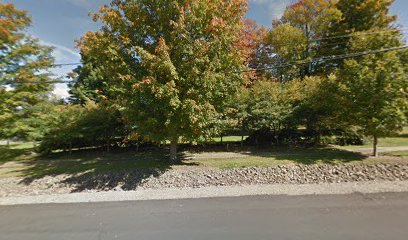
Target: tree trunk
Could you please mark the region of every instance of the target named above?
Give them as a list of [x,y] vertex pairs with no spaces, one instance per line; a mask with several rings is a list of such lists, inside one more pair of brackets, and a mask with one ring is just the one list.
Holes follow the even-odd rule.
[[10,140],[11,139],[7,138],[7,148],[10,148]]
[[306,34],[307,40],[306,51],[308,61],[310,61],[308,64],[307,66],[306,73],[306,77],[311,76],[312,67],[312,63],[310,60],[311,58],[311,51],[310,53],[311,48],[311,44],[310,33],[309,26],[310,25],[306,24]]
[[107,153],[111,152],[110,151],[110,139],[108,139],[107,142]]
[[72,155],[72,143],[70,140],[69,145],[69,155]]
[[374,136],[373,147],[373,155],[374,157],[378,157],[378,149],[377,151],[378,140],[377,136]]
[[170,162],[172,163],[176,163],[178,162],[177,151],[177,146],[178,142],[177,139],[173,139],[171,140],[170,149]]
[[223,144],[223,136],[221,134],[221,144]]

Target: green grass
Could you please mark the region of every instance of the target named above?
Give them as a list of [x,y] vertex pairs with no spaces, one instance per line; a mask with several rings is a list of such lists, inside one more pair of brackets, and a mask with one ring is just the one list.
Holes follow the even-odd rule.
[[33,144],[21,143],[17,143],[10,146],[10,149],[6,146],[0,146],[0,177],[23,176],[39,177],[48,175],[71,174],[90,173],[88,172],[101,173],[111,171],[127,171],[132,169],[149,168],[153,168],[164,169],[170,167],[166,161],[166,157],[165,153],[159,152],[152,153],[152,152],[139,153],[135,152],[111,153],[107,153],[99,150],[87,151],[81,151],[75,152],[71,155],[61,152],[53,154],[49,156],[40,156],[32,151]]
[[[242,136],[225,136],[222,138],[222,142],[225,143],[237,142],[241,142],[242,138]],[[216,137],[218,138],[213,138],[212,140],[217,143],[221,143],[221,137]],[[244,141],[245,139],[249,136],[244,136]]]
[[266,167],[278,165],[293,164],[332,164],[355,163],[359,163],[368,160],[368,158],[361,154],[338,149],[328,148],[314,148],[308,149],[296,148],[298,149],[290,148],[283,148],[273,152],[256,152],[248,153],[248,157],[214,159],[200,159],[187,161],[190,163],[205,167],[212,167],[224,169],[251,167]]
[[[237,143],[242,141],[242,136],[225,136],[222,138],[222,142],[225,143]],[[210,139],[208,143],[221,143],[221,137],[215,137],[215,138]],[[167,144],[170,144],[170,141],[167,140],[163,143]],[[201,143],[206,140],[202,139],[201,139],[200,143]],[[244,141],[247,137],[249,136],[244,136]],[[198,144],[197,142],[193,142],[193,144]]]
[[[379,147],[391,147],[408,146],[408,137],[393,137],[389,138],[383,138],[379,139],[378,146]],[[367,148],[371,148],[372,146],[372,142],[367,142],[367,143],[363,145],[353,146],[345,146],[344,149],[350,149]]]
[[[17,176],[21,177],[40,178],[46,176],[52,176],[64,174],[77,174],[94,173],[117,172],[125,172],[134,169],[152,169],[165,170],[171,168],[183,167],[189,165],[196,165],[193,163],[188,163],[184,162],[176,165],[170,165],[167,161],[167,155],[164,153],[138,153],[134,152],[116,153],[106,153],[94,151],[95,152],[74,152],[72,156],[65,153],[54,154],[48,157],[44,157],[33,154],[23,157],[16,157],[13,159],[9,158],[7,162],[3,162],[3,169],[0,164],[0,177],[12,177]],[[4,149],[0,149],[0,152],[4,152]]]
[[[378,144],[379,147],[391,147],[408,146],[408,127],[404,127],[402,132],[396,136],[387,138],[380,138]],[[373,143],[369,140],[366,144],[357,146],[351,146],[341,147],[344,149],[348,149],[353,150],[351,149],[366,148],[371,148]]]
[[[239,158],[206,159],[186,160],[182,164],[174,166],[167,163],[167,151],[161,150],[153,152],[147,152],[139,153],[130,151],[119,153],[108,153],[98,150],[89,150],[77,151],[70,155],[60,152],[47,157],[40,156],[32,152],[33,143],[14,143],[9,148],[0,145],[0,177],[19,176],[34,178],[39,178],[45,176],[64,174],[82,174],[87,173],[120,172],[143,168],[155,168],[164,170],[171,168],[187,168],[192,166],[208,168],[209,167],[227,169],[231,168],[254,167],[265,167],[283,164],[350,164],[371,163],[381,161],[389,161],[385,158],[377,159],[367,157],[361,154],[348,151],[358,148],[371,147],[371,145],[336,148],[282,148],[264,149],[262,153],[260,149],[252,149],[247,157]],[[405,128],[403,133],[398,136],[391,138],[380,139],[380,146],[408,146],[408,128]],[[393,162],[396,156],[408,160],[408,151],[400,151],[386,154]],[[241,136],[229,136],[223,138],[223,142],[241,142]],[[220,138],[215,138],[214,142],[220,142]]]
[[406,159],[408,159],[408,151],[395,151],[393,152],[389,152],[385,153],[385,155],[392,156],[400,157]]
[[0,145],[0,165],[7,162],[12,161],[20,161],[24,160],[31,159],[32,155],[32,151],[33,145],[32,143],[15,143],[10,145],[10,147],[8,147],[4,145]]

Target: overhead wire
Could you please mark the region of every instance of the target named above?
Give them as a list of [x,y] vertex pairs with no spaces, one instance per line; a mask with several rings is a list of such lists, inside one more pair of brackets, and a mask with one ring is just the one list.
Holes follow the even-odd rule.
[[[336,39],[349,37],[356,36],[370,35],[386,33],[391,32],[395,32],[404,31],[408,30],[408,26],[407,28],[400,28],[384,30],[380,31],[364,32],[345,34],[346,35],[331,36],[314,39],[309,40],[308,42],[311,43],[321,41],[323,40]],[[69,66],[80,65],[83,63],[77,62],[75,63],[62,63],[52,64],[51,66],[55,67],[64,66]],[[287,44],[278,44],[274,46],[289,46],[298,45],[298,43],[293,43],[289,44],[285,43]],[[345,43],[343,40],[342,42],[326,43],[320,44],[323,45],[333,45]]]
[[[317,62],[337,60],[356,57],[384,52],[391,51],[397,51],[407,49],[408,45],[402,46],[375,50],[371,50],[357,53],[349,53],[341,55],[323,56],[311,59],[305,59],[281,64],[273,65],[268,67],[258,68],[254,68],[246,70],[237,71],[233,73],[255,72],[258,71],[271,70],[276,68],[280,68],[298,65],[304,65],[313,62]],[[379,31],[356,33],[320,38],[311,40],[310,42],[315,42],[324,40],[344,38],[348,37],[369,35],[378,34],[389,32],[395,32],[405,30],[407,30],[408,28],[401,28],[397,29],[394,29]],[[35,84],[68,83],[72,83],[76,81],[70,80],[56,80],[54,81],[28,82],[21,82],[13,81],[13,84]],[[81,65],[83,63],[59,63],[51,65],[54,67],[69,66]],[[347,43],[344,41],[340,42],[330,43],[324,43],[320,46],[329,46]],[[0,85],[4,85],[11,84],[6,81],[2,83],[0,81]],[[287,44],[284,46],[289,46],[293,44]]]
[[354,53],[350,53],[341,55],[336,55],[319,57],[310,59],[306,59],[295,61],[289,63],[279,64],[267,67],[260,68],[256,68],[240,71],[235,72],[235,73],[244,72],[252,72],[268,70],[293,66],[299,65],[303,65],[315,62],[320,62],[338,60],[350,58],[353,58],[362,56],[375,54],[385,52],[394,51],[398,51],[406,49],[408,49],[408,45],[403,45],[403,46],[373,50],[366,51]]
[[[262,68],[257,68],[245,70],[237,71],[233,73],[239,73],[252,72],[269,70],[293,66],[302,65],[308,64],[312,62],[320,62],[338,60],[363,56],[392,51],[398,51],[408,49],[408,45],[404,45],[402,46],[394,47],[375,50],[372,50],[354,53],[350,53],[341,55],[337,55],[327,56],[301,60],[288,63],[280,64]],[[22,82],[14,81],[13,84],[39,84],[62,83],[73,83],[76,81],[70,80],[57,80],[53,81],[29,82]]]

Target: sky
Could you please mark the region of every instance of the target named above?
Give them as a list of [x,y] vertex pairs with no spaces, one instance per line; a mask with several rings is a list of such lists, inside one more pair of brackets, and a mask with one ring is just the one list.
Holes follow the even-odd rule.
[[[89,12],[96,12],[99,7],[103,5],[108,4],[111,0],[2,0],[5,2],[10,2],[16,5],[20,9],[27,10],[33,21],[33,25],[29,30],[30,34],[40,39],[43,44],[53,46],[56,63],[75,63],[80,61],[80,56],[78,52],[75,48],[75,39],[79,38],[88,31],[98,30],[98,26],[88,15]],[[286,6],[296,0],[249,0],[250,8],[247,17],[254,19],[260,24],[270,28],[272,19],[280,18]],[[397,14],[399,17],[398,23],[403,27],[408,27],[408,0],[396,0],[391,10],[392,14]],[[61,97],[68,97],[67,87],[65,84],[57,84],[54,93]],[[71,67],[64,67],[53,70],[57,76],[64,76],[73,69]]]

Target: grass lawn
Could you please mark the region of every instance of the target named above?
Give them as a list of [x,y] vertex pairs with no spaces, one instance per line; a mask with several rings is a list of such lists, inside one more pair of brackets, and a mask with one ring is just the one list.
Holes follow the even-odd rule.
[[389,161],[385,158],[377,159],[372,159],[358,153],[351,152],[346,150],[329,148],[312,148],[308,149],[296,148],[284,148],[266,152],[254,151],[246,154],[249,155],[244,157],[224,158],[209,158],[185,160],[180,164],[176,165],[169,165],[166,161],[166,150],[139,153],[130,151],[118,153],[108,153],[97,150],[76,152],[71,155],[63,153],[56,153],[47,157],[39,156],[31,152],[30,146],[14,145],[9,149],[4,146],[0,146],[0,177],[9,177],[18,176],[32,179],[63,174],[78,174],[93,173],[116,172],[128,171],[133,169],[150,168],[156,168],[162,170],[173,168],[188,168],[192,167],[199,168],[219,168],[224,169],[248,167],[264,167],[288,164],[360,164]]
[[165,160],[165,154],[157,152],[149,152],[139,153],[135,152],[113,153],[107,153],[100,150],[91,150],[75,152],[71,155],[62,152],[53,154],[49,156],[40,156],[32,151],[32,145],[24,143],[22,144],[13,144],[10,149],[5,146],[0,146],[0,177],[23,176],[39,176],[66,174],[75,174],[93,172],[124,171],[132,169],[147,168],[154,168],[165,169],[169,167]]
[[[224,143],[233,142],[241,142],[242,138],[242,136],[224,136],[222,139],[223,144]],[[216,137],[218,138],[213,138],[213,141],[217,143],[221,143],[221,137]],[[245,139],[249,136],[244,136],[244,141]]]
[[[381,147],[391,147],[408,146],[408,127],[404,127],[403,131],[397,136],[394,137],[384,138],[379,139],[378,146]],[[341,147],[344,149],[350,149],[367,148],[371,148],[372,146],[372,142],[368,142],[364,145],[360,146],[351,146]]]
[[[247,153],[245,157],[219,158],[215,156],[190,160],[184,160],[180,165],[170,165],[166,162],[167,156],[167,151],[163,150],[153,150],[149,152],[138,153],[134,151],[130,151],[115,153],[109,153],[99,150],[86,150],[74,152],[72,156],[65,153],[55,153],[48,157],[40,156],[32,152],[33,143],[15,143],[8,147],[0,144],[0,177],[20,176],[27,177],[40,177],[49,175],[70,174],[80,174],[93,172],[100,173],[111,171],[127,171],[132,169],[149,168],[155,168],[164,170],[169,168],[208,167],[226,169],[232,168],[253,167],[265,167],[283,164],[358,164],[400,160],[403,161],[408,161],[408,151],[387,152],[383,158],[371,158],[361,154],[349,151],[358,148],[372,147],[371,145],[331,148],[289,148],[253,149]],[[380,146],[388,147],[397,146],[408,146],[408,128],[405,128],[403,133],[398,136],[391,138],[380,139]],[[231,136],[222,138],[224,143],[241,141],[241,136]],[[214,141],[219,143],[221,138],[215,138]],[[203,154],[212,154],[204,152]]]
[[403,158],[408,160],[408,151],[396,151],[394,152],[389,152],[385,153],[385,155],[390,156],[395,156]]
[[207,167],[211,167],[225,169],[251,167],[265,167],[289,164],[366,164],[382,163],[391,162],[395,162],[397,157],[398,157],[397,161],[405,161],[405,159],[399,159],[400,155],[389,154],[388,157],[374,158],[358,153],[340,149],[326,148],[315,148],[311,149],[287,149],[287,151],[282,151],[266,153],[258,153],[254,152],[245,157],[222,158],[202,159],[197,159],[186,161],[186,163]]

